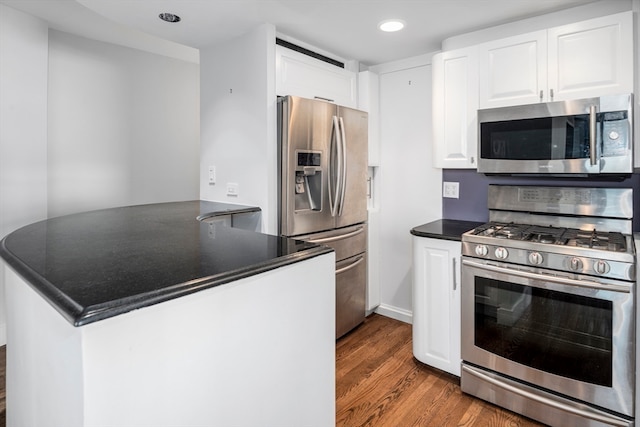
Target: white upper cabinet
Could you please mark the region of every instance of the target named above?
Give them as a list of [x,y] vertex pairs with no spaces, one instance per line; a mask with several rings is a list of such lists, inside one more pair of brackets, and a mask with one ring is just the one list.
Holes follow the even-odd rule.
[[479,46],[479,107],[485,108],[584,98],[613,94],[633,92],[633,25],[632,12],[621,13],[489,42]]
[[477,48],[472,47],[438,53],[432,58],[433,77],[433,144],[434,166],[438,168],[476,168],[478,89]]
[[276,44],[276,94],[280,96],[293,95],[313,99],[321,99],[352,108],[357,108],[357,74],[353,72],[311,57]]
[[543,30],[507,38],[486,43],[479,46],[479,108],[488,108],[509,105],[536,103],[540,101],[540,94],[547,90],[547,31]]
[[634,63],[632,11],[617,14],[550,29],[548,33],[548,71],[549,89],[554,91],[553,100],[577,99],[603,95],[633,92],[633,69]]

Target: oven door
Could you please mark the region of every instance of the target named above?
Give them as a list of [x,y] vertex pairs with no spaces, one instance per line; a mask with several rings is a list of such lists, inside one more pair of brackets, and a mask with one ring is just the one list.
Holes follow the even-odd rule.
[[597,280],[593,277],[567,274],[565,278],[558,277],[563,273],[508,264],[463,257],[462,266],[462,336],[461,351],[463,361],[536,386],[629,416],[634,416],[635,350],[633,346],[635,330],[633,302],[634,292],[632,283],[610,280]]

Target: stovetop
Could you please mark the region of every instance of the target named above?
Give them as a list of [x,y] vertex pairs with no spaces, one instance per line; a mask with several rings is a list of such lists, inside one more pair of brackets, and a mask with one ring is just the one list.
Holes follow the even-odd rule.
[[601,232],[594,229],[588,230],[560,227],[497,222],[493,221],[462,234],[462,254],[469,257],[555,270],[571,273],[577,273],[615,279],[631,280],[635,279],[635,251],[631,235],[615,232]]
[[[518,224],[507,224],[495,222],[490,222],[473,230],[472,234],[474,235],[506,240],[525,241],[537,243],[595,249],[603,251],[622,252],[627,252],[627,240],[623,234],[618,232],[605,232],[594,230],[586,230],[558,227],[546,227],[534,225]],[[504,241],[503,246],[510,244]]]

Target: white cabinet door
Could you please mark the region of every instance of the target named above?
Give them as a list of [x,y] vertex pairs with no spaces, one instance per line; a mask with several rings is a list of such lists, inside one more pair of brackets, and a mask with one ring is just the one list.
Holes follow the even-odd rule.
[[357,109],[357,73],[324,62],[287,48],[277,45],[276,50],[276,94],[280,96],[293,95],[312,99],[316,98],[326,100],[341,105]]
[[539,102],[547,87],[547,30],[543,30],[486,43],[479,46],[479,108],[487,108]]
[[553,91],[553,101],[584,98],[604,95],[633,92],[633,26],[632,11],[612,15],[554,28],[548,30],[549,91]]
[[433,68],[433,136],[434,166],[438,168],[476,168],[478,88],[477,53],[476,47],[442,52],[434,55],[432,62]]
[[633,92],[633,25],[632,12],[621,13],[489,42],[479,46],[479,108],[487,108],[593,97]]
[[461,242],[413,236],[413,355],[421,362],[459,376],[461,360],[460,349],[461,336],[460,317],[460,268]]

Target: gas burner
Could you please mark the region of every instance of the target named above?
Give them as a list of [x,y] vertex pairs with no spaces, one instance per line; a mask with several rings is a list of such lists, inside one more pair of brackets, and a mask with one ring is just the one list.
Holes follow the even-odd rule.
[[562,237],[566,229],[565,228],[551,227],[547,227],[531,226],[526,229],[524,238],[521,240],[525,240],[538,243],[551,244],[558,244],[562,245],[566,242]]
[[586,231],[578,231],[573,239],[568,243],[580,247],[589,248],[617,252],[626,252],[626,241],[624,237],[621,233],[611,232],[599,233],[594,230],[590,232]]
[[554,236],[550,234],[532,233],[529,238],[528,240],[535,242],[542,243],[552,244],[556,242],[555,236]]
[[521,230],[519,227],[511,226],[506,226],[497,230],[495,234],[495,237],[503,239],[518,239],[521,235]]

